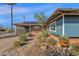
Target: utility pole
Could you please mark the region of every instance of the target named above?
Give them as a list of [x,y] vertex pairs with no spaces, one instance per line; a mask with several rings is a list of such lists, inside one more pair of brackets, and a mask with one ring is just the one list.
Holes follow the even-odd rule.
[[25,23],[25,16],[23,16],[24,21]]
[[13,5],[17,4],[15,3],[8,3],[8,5],[12,6],[10,7],[11,13],[11,28],[13,31]]

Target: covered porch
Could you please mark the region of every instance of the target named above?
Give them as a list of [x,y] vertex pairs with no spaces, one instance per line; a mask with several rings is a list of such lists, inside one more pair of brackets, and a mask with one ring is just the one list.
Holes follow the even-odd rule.
[[30,32],[35,31],[41,31],[42,30],[42,26],[38,25],[16,25],[16,31],[15,29],[16,34],[21,34]]

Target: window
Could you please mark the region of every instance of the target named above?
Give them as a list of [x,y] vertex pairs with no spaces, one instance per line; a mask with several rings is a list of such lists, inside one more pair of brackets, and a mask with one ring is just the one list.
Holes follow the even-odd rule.
[[50,30],[52,31],[56,31],[56,22],[54,22],[50,24]]

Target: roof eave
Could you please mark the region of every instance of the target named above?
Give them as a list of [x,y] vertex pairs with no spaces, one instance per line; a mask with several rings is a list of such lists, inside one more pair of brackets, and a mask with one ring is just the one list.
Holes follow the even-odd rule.
[[[66,9],[56,8],[58,9],[54,12],[55,13],[51,15],[48,19],[46,23],[47,24],[48,24],[53,20],[55,20],[53,19],[59,15],[55,15],[58,14],[60,15],[65,14],[75,14],[75,12],[78,16],[79,14],[79,8],[77,9],[71,9],[73,8]],[[52,19],[51,20],[51,18],[52,18]]]

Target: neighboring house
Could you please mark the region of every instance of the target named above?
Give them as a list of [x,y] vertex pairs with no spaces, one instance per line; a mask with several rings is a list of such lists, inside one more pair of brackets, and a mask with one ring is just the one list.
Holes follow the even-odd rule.
[[0,31],[5,31],[7,29],[4,29],[1,25],[0,27]]
[[16,24],[16,34],[26,33],[27,32],[36,31],[40,31],[42,29],[41,24],[38,23],[40,22],[34,21],[24,21],[26,22],[18,23],[14,23],[15,26]]
[[50,16],[46,23],[49,31],[52,35],[53,34],[61,36],[61,35],[71,37],[79,37],[79,9],[67,8],[65,8],[61,9],[63,8],[59,8],[53,13],[54,14]]

